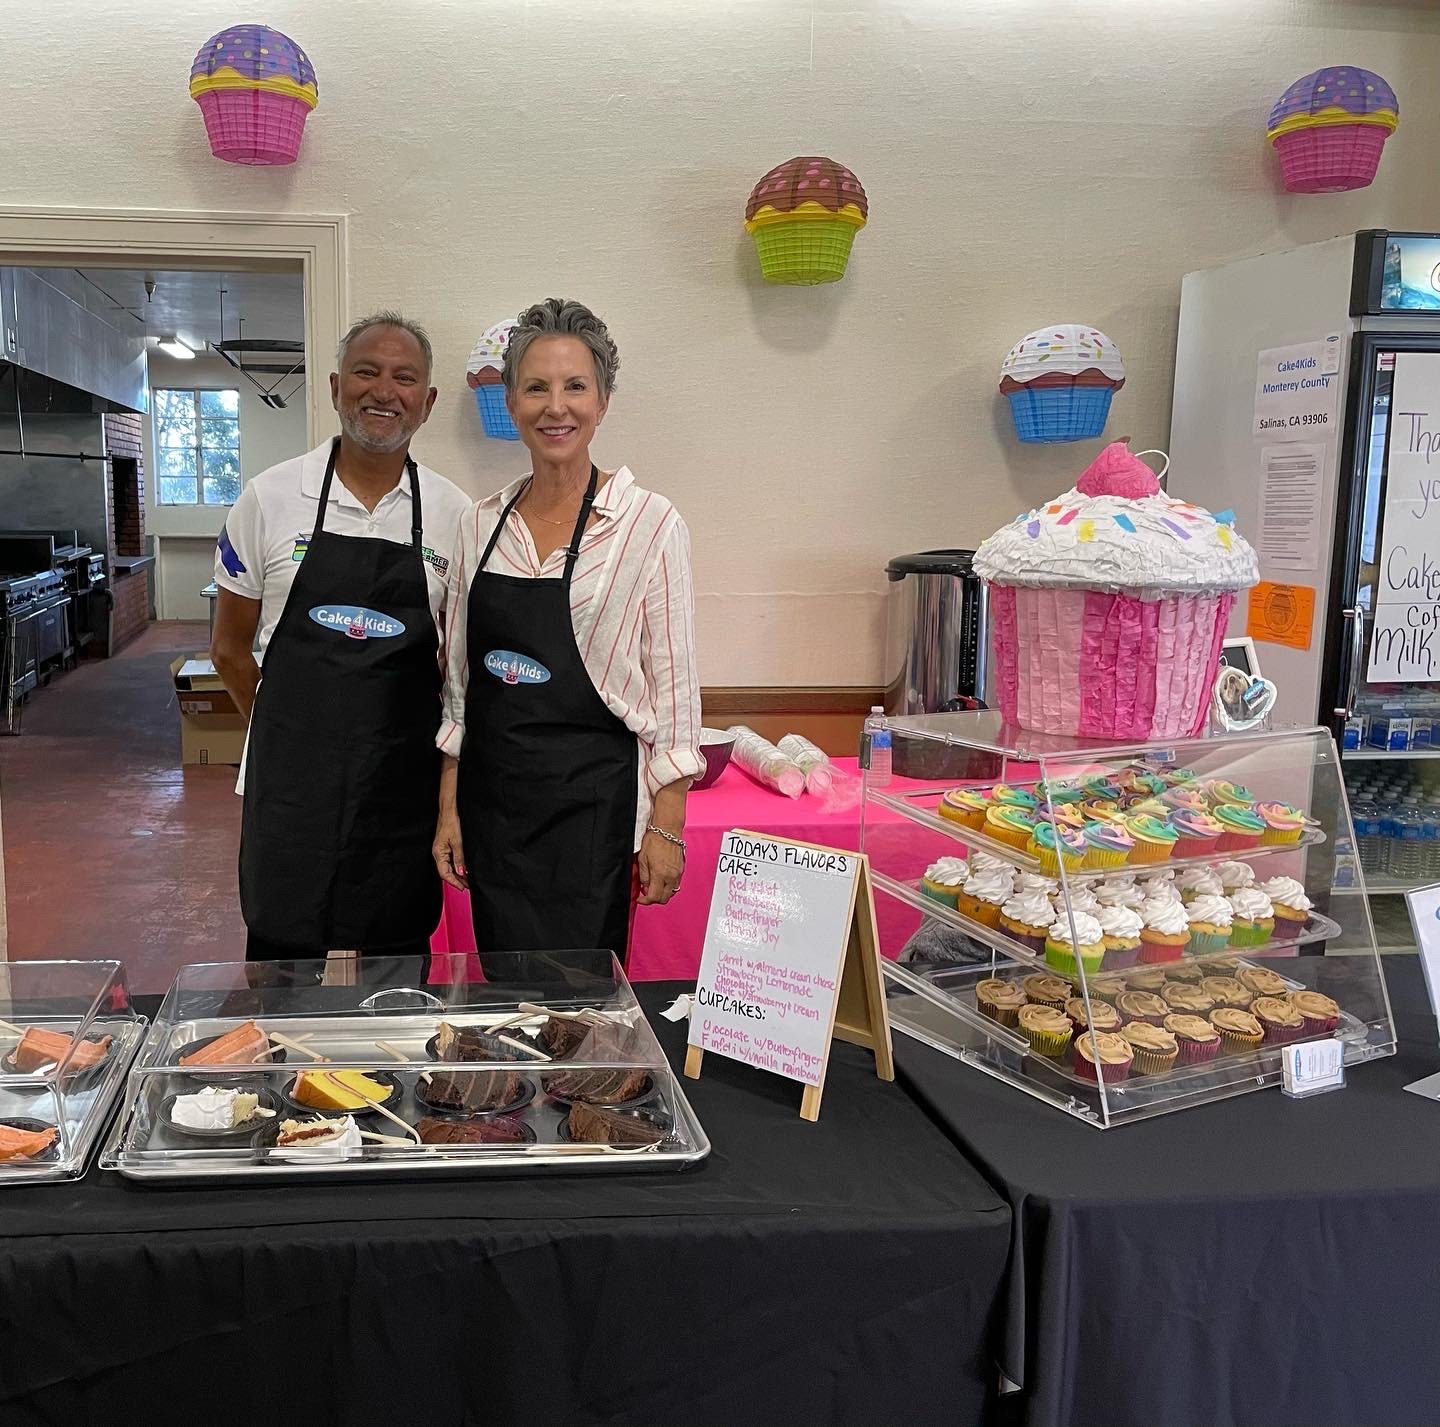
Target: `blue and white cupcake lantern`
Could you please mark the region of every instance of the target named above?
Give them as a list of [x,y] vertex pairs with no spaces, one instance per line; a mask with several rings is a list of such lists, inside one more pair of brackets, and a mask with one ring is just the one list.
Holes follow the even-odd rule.
[[1074,442],[1102,435],[1114,394],[1125,382],[1125,367],[1118,349],[1105,334],[1087,325],[1058,324],[1031,332],[1013,347],[1002,365],[1000,391],[1007,397],[1019,440],[1029,443]]
[[503,367],[505,352],[511,332],[517,324],[514,319],[507,319],[487,329],[476,344],[467,363],[467,383],[473,391],[485,434],[494,439],[519,441],[519,434],[506,406]]

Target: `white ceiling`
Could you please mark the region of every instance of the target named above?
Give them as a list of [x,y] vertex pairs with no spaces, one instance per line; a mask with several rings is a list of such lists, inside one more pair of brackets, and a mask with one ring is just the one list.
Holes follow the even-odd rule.
[[[121,330],[137,331],[141,323],[147,337],[175,334],[200,351],[206,342],[220,340],[221,292],[224,288],[224,339],[233,340],[240,335],[239,319],[243,319],[246,339],[304,340],[303,289],[301,273],[185,271],[96,268],[69,270],[64,286],[68,292]],[[145,279],[155,281],[154,293],[147,299]]]

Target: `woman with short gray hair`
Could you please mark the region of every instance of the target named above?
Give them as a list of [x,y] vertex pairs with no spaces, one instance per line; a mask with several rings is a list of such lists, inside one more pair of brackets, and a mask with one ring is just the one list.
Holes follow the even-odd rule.
[[462,522],[452,580],[452,618],[446,633],[447,692],[438,744],[446,756],[434,852],[441,877],[469,890],[479,952],[599,947],[625,957],[634,905],[669,902],[683,875],[685,803],[690,780],[703,770],[688,531],[668,499],[639,487],[629,469],[598,471],[589,450],[615,388],[620,356],[603,320],[577,302],[552,298],[526,309],[509,336],[503,369],[507,406],[533,461],[533,472],[474,506]]

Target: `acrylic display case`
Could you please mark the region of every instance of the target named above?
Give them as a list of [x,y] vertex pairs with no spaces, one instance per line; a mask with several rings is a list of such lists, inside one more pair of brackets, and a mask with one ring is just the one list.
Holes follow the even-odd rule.
[[1281,1083],[1281,1047],[1301,1040],[1339,1039],[1347,1068],[1396,1051],[1395,1033],[1366,897],[1332,897],[1336,848],[1353,837],[1335,745],[1325,729],[1292,729],[1146,745],[1080,741],[1024,732],[986,711],[892,719],[893,764],[926,773],[865,787],[861,837],[877,892],[890,1015],[895,1027],[1100,1128]]
[[319,1176],[461,1175],[681,1169],[706,1157],[710,1146],[617,962],[609,952],[570,951],[454,957],[460,973],[447,984],[422,984],[418,959],[359,957],[352,960],[207,964],[186,967],[177,975],[130,1075],[125,1107],[108,1142],[101,1164],[137,1180],[183,1182],[223,1179],[255,1182]]
[[82,1176],[125,1083],[126,1071],[142,1040],[147,1023],[132,1008],[123,969],[118,961],[24,961],[0,962],[0,1186],[73,1180]]

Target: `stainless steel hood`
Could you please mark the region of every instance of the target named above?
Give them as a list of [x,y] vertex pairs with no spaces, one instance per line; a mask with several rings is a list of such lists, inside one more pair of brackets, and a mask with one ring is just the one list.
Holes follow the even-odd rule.
[[0,357],[14,365],[134,411],[147,410],[146,348],[142,329],[133,336],[123,333],[70,297],[47,278],[45,269],[0,268]]

